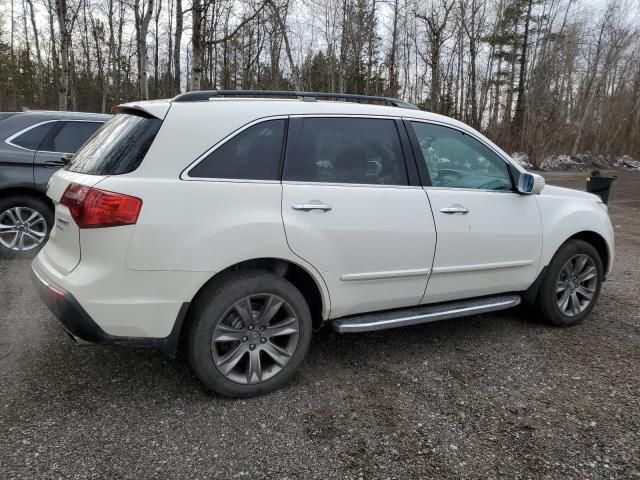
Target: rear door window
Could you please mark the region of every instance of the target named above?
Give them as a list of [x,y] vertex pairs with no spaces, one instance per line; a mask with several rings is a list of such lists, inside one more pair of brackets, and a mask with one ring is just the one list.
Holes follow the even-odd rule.
[[276,119],[261,122],[245,129],[214,150],[192,168],[188,173],[189,177],[226,179],[263,180],[278,180],[285,127],[285,119]]
[[118,114],[113,117],[84,144],[65,168],[70,171],[93,175],[114,175],[128,173],[134,170],[139,166],[151,145],[162,123],[159,119],[145,115],[131,112]]
[[401,144],[395,122],[390,119],[360,118],[304,118],[302,126],[302,132],[299,138],[297,151],[287,158],[283,176],[285,180],[310,182],[389,185],[408,185],[407,176]]
[[64,121],[59,129],[53,134],[48,136],[40,146],[38,150],[63,153],[74,153],[104,124],[101,122]]
[[56,121],[46,122],[29,129],[11,140],[10,143],[31,150],[37,150],[44,139],[47,135],[58,122]]

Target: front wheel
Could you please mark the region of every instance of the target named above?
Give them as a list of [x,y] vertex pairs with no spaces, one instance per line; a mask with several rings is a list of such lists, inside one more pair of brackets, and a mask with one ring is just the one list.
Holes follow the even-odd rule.
[[287,381],[297,370],[309,347],[312,327],[311,315],[305,299],[295,286],[283,278],[269,272],[254,271],[250,272],[233,272],[215,280],[200,295],[194,307],[189,335],[188,353],[190,363],[196,374],[206,387],[215,392],[230,397],[250,397],[274,390]]
[[603,276],[603,268],[602,261],[596,249],[591,245],[583,241],[575,239],[563,244],[551,261],[536,300],[536,307],[546,321],[557,326],[572,326],[578,324],[588,316],[595,304],[599,295]]

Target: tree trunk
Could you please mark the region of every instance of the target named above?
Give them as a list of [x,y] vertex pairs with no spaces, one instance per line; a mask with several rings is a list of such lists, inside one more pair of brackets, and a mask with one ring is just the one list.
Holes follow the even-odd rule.
[[528,0],[527,10],[520,60],[519,77],[517,91],[518,94],[513,125],[513,129],[515,136],[519,138],[522,132],[524,122],[525,108],[526,65],[527,61],[529,30],[533,0]]
[[389,55],[389,63],[388,67],[389,71],[389,86],[386,95],[390,97],[396,97],[398,94],[398,84],[397,61],[397,47],[398,27],[399,5],[399,0],[395,0],[393,10],[393,17],[392,32],[391,45]]
[[431,55],[430,60],[431,70],[430,107],[432,112],[439,112],[440,81],[439,68],[440,70],[440,43],[439,36],[437,33],[433,38],[431,48]]
[[66,0],[56,0],[56,13],[60,35],[60,53],[61,69],[58,106],[59,110],[64,111],[68,110],[69,80],[70,72],[69,55],[71,44],[71,35],[67,28],[67,9]]
[[183,21],[182,0],[176,0],[176,22],[174,40],[173,60],[174,64],[174,93],[179,94],[181,91],[181,41],[183,30]]
[[148,30],[153,11],[154,0],[148,0],[143,12],[140,11],[140,0],[135,0],[134,7],[136,34],[137,59],[138,77],[138,85],[139,95],[142,100],[146,100],[149,98],[148,91],[148,74],[147,51],[147,38]]
[[373,64],[374,42],[375,37],[376,15],[376,0],[373,0],[369,20],[369,31],[367,49],[367,71],[365,89],[365,95],[369,95],[371,84],[371,77]]
[[283,40],[285,47],[285,51],[289,62],[292,75],[292,79],[295,87],[298,90],[302,90],[298,70],[294,61],[287,31],[285,23],[282,18],[280,14],[279,10],[271,0],[267,1],[271,7],[274,14],[276,20],[282,32]]
[[203,40],[203,19],[203,7],[202,0],[193,0],[192,17],[192,55],[191,78],[191,90],[194,91],[200,90],[201,86],[202,64]]
[[39,101],[38,103],[41,108],[44,108],[46,103],[44,85],[44,80],[42,71],[43,67],[41,52],[38,29],[37,29],[34,12],[32,0],[27,0],[29,7],[31,24],[34,34],[34,40],[36,52],[36,58],[37,64],[36,71],[39,96]]
[[157,6],[154,19],[155,25],[155,37],[154,60],[154,99],[159,97],[160,84],[159,73],[159,21],[162,8],[162,2],[163,1],[159,0]]
[[471,107],[471,124],[474,128],[478,128],[480,124],[478,109],[477,75],[477,65],[476,65],[478,53],[477,38],[479,28],[477,15],[480,7],[477,4],[478,0],[472,0],[471,7],[470,29],[469,33],[470,73],[470,81],[469,92]]

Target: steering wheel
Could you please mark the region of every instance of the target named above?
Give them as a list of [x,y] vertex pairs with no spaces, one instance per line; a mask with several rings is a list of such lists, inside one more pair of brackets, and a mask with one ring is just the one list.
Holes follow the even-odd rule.
[[457,170],[442,168],[438,170],[438,177],[445,176],[453,176],[457,179],[461,179],[464,175],[458,171]]
[[492,190],[504,190],[505,188],[504,182],[498,179],[494,179],[478,187],[479,189]]
[[452,181],[454,182],[460,180],[464,175],[456,170],[448,169],[440,169],[436,178],[432,180],[435,186],[445,186],[449,185]]

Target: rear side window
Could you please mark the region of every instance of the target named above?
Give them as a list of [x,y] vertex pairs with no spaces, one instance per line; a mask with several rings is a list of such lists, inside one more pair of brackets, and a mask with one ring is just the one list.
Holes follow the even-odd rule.
[[284,180],[316,182],[391,185],[408,185],[407,177],[401,145],[395,122],[387,119],[355,118],[304,118],[302,126],[302,131],[297,152],[287,157],[284,173]]
[[285,127],[285,119],[276,119],[258,123],[242,131],[213,151],[191,169],[188,173],[190,177],[208,178],[256,180],[278,180]]
[[129,173],[139,166],[152,143],[161,125],[162,121],[156,118],[132,113],[122,113],[114,116],[82,146],[66,169],[75,172],[93,175],[113,175]]
[[12,139],[11,142],[15,145],[32,150],[37,150],[45,137],[58,122],[54,121],[41,124],[26,131],[20,135]]
[[55,134],[48,136],[39,149],[45,151],[65,153],[75,153],[103,124],[100,122],[90,122],[75,121],[71,122],[62,122],[62,125]]

